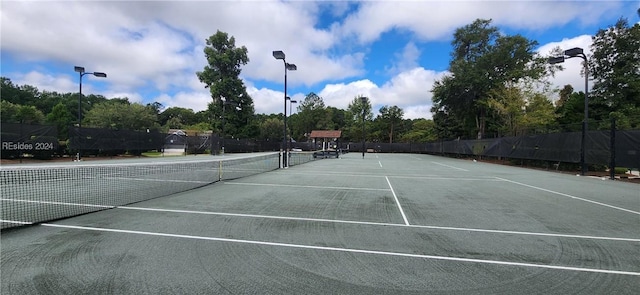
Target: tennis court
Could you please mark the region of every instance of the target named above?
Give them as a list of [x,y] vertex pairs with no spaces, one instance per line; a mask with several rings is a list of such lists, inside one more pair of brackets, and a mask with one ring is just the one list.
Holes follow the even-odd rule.
[[[635,294],[640,286],[640,188],[635,184],[418,154],[350,154],[334,159],[313,160],[285,169],[260,168],[259,173],[241,173],[236,177],[226,179],[215,173],[210,184],[127,205],[108,204],[97,212],[22,227],[3,229],[1,239],[1,294],[394,294]],[[180,178],[184,171],[177,171],[170,179],[154,178],[157,183],[177,178],[187,183],[192,176]],[[66,201],[92,200],[95,189]],[[117,174],[118,183],[129,183],[128,176]],[[255,165],[241,166],[235,172],[255,169]],[[136,173],[137,184],[146,177]]]

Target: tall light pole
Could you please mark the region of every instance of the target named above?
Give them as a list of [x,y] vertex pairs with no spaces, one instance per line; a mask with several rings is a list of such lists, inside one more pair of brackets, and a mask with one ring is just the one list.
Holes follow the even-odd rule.
[[564,51],[562,56],[554,57],[549,58],[548,62],[551,64],[563,63],[565,60],[565,58],[569,58],[578,57],[583,59],[584,67],[585,86],[584,95],[584,118],[582,124],[582,131],[581,148],[580,155],[581,175],[584,176],[587,172],[587,166],[585,162],[586,144],[586,136],[588,129],[588,105],[589,101],[588,94],[588,79],[589,73],[588,64],[588,60],[582,48],[577,47],[570,49]]
[[78,66],[74,66],[74,71],[79,73],[79,85],[78,108],[78,135],[77,133],[78,139],[78,146],[77,161],[81,161],[81,144],[82,146],[81,139],[81,130],[82,110],[81,106],[82,90],[82,80],[83,76],[89,74],[93,75],[97,77],[106,78],[108,74],[101,72],[85,72],[85,68]]
[[362,156],[364,160],[365,154],[365,106],[367,101],[367,97],[361,97],[362,107]]
[[287,158],[288,154],[287,145],[287,71],[293,71],[297,70],[297,66],[294,64],[287,63],[285,57],[285,53],[282,51],[272,51],[274,58],[283,60],[285,72],[284,73],[284,120],[283,139],[283,143],[282,147],[284,151],[283,158],[283,168],[287,168]]
[[[298,102],[295,100],[293,100],[289,97],[286,98],[289,100],[289,108],[290,112],[288,112],[292,115],[293,113],[292,104],[294,104]],[[292,140],[292,138],[293,130],[291,130],[291,135],[289,137],[289,146],[287,147],[289,150]]]

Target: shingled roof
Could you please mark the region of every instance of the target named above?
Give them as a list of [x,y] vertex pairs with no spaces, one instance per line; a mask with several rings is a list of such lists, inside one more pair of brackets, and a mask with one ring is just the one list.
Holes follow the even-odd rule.
[[340,138],[341,136],[341,131],[339,130],[313,130],[311,133],[310,138]]

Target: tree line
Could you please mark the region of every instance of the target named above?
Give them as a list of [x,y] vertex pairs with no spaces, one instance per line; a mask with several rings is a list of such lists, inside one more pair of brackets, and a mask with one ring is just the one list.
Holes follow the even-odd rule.
[[[584,104],[584,92],[575,90],[568,85],[559,90],[551,89],[551,80],[556,72],[562,69],[562,64],[551,65],[547,61],[548,57],[535,52],[537,42],[518,35],[506,35],[489,20],[479,19],[456,30],[453,37],[449,74],[436,82],[432,89],[425,89],[433,94],[432,119],[405,119],[403,109],[394,105],[383,105],[374,118],[371,99],[360,95],[352,98],[346,110],[324,105],[323,98],[312,92],[296,105],[296,111],[287,118],[288,136],[297,141],[306,141],[312,130],[342,130],[343,140],[359,142],[363,138],[362,125],[364,120],[367,142],[427,142],[459,138],[466,139],[509,136],[546,132],[579,131],[583,120]],[[57,126],[60,140],[68,140],[68,127],[78,123],[78,106],[79,100],[83,127],[140,130],[147,129],[165,131],[172,129],[210,131],[228,137],[276,141],[282,140],[284,127],[283,114],[256,114],[252,100],[239,76],[243,65],[249,62],[247,47],[235,45],[235,38],[224,32],[219,31],[207,39],[204,51],[208,64],[195,74],[210,92],[212,98],[206,110],[196,112],[191,109],[179,107],[165,107],[156,102],[144,105],[130,101],[126,98],[109,98],[99,95],[84,95],[80,101],[77,93],[60,93],[38,89],[29,85],[15,85],[9,78],[1,77],[1,121],[34,124],[52,124]],[[598,31],[594,36],[587,66],[592,85],[589,95],[589,125],[604,129],[609,118],[616,118],[621,129],[640,129],[640,24],[630,25],[626,19],[620,19],[615,25]],[[552,54],[561,55],[563,51],[558,47]]]

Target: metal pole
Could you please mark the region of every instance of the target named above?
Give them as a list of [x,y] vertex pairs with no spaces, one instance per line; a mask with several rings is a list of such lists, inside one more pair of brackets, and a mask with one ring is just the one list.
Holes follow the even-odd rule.
[[79,87],[78,108],[78,130],[77,134],[78,140],[78,144],[77,161],[81,161],[81,154],[82,142],[81,129],[82,111],[81,107],[82,87],[82,78],[84,75],[84,73],[80,71],[79,76]]
[[287,65],[286,60],[285,62],[283,58],[285,70],[284,97],[284,115],[283,144],[283,168],[287,168],[288,167],[287,158],[287,126],[287,74]]
[[363,104],[362,105],[363,110],[362,113],[362,157],[364,160],[365,154],[365,107],[364,100],[362,100]]
[[221,134],[222,148],[221,146],[222,151],[222,155],[224,155],[225,151],[225,144],[224,135],[225,117],[225,103],[223,100],[222,104],[223,108],[222,109],[222,123]]
[[585,84],[584,111],[584,120],[582,133],[581,152],[581,174],[582,176],[586,175],[588,170],[585,158],[586,158],[586,144],[588,128],[588,106],[589,102],[588,93],[588,62],[586,56],[584,53],[581,57],[584,61],[585,80]]
[[616,163],[615,159],[616,155],[615,149],[616,147],[615,143],[616,133],[616,119],[611,117],[610,143],[610,178],[611,180],[615,180],[615,171]]

